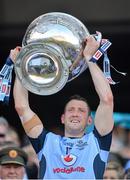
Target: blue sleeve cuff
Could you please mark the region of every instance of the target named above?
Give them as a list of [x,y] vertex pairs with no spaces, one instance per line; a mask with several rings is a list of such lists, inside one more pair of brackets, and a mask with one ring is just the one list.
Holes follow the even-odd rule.
[[10,57],[8,57],[6,61],[6,64],[10,66],[14,64],[14,63]]

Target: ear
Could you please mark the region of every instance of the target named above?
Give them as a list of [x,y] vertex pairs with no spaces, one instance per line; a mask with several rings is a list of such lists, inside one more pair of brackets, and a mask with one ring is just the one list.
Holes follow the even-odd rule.
[[62,114],[61,117],[61,123],[64,124],[64,114]]
[[88,117],[87,125],[91,125],[93,121],[91,116]]

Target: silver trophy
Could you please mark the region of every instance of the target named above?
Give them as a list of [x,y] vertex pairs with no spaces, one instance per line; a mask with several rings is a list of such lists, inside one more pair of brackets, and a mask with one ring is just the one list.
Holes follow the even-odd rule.
[[16,61],[15,66],[15,71],[17,76],[25,88],[31,92],[35,94],[42,95],[50,95],[58,92],[64,87],[67,82],[69,82],[78,76],[86,70],[87,66],[86,62],[83,56],[82,57],[82,53],[84,46],[84,41],[89,34],[89,32],[83,23],[79,20],[71,15],[65,13],[57,12],[50,12],[52,13],[47,13],[40,16],[33,21],[28,27],[24,36],[22,43],[22,47]]

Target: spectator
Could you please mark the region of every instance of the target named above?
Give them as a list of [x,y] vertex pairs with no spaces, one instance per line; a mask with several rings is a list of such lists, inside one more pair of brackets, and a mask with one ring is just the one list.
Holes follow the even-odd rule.
[[6,135],[8,131],[9,125],[7,121],[4,117],[1,116],[0,119],[0,143],[4,142],[6,138]]
[[108,162],[108,163],[105,170],[104,174],[103,179],[110,179],[108,180],[115,179],[123,179],[124,177],[124,170],[120,163],[113,161],[112,161]]
[[20,148],[13,146],[11,147],[7,147],[0,150],[0,178],[1,180],[10,179],[10,180],[15,179],[20,179],[22,180],[26,174],[25,167],[27,163],[27,154]]
[[6,137],[5,141],[9,142],[13,142],[15,144],[20,147],[21,146],[21,142],[18,134],[16,130],[14,130],[16,129],[10,126],[6,135]]

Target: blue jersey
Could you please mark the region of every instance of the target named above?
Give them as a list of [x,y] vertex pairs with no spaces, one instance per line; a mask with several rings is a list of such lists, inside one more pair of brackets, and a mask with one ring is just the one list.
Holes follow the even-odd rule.
[[39,178],[42,179],[97,179],[102,179],[109,152],[110,146],[111,145],[112,133],[107,134],[109,135],[104,136],[100,136],[100,135],[94,127],[94,131],[90,132],[89,134],[85,134],[82,138],[70,138],[54,134],[55,133],[48,132],[44,129],[43,131],[39,137],[35,139],[31,138],[29,138],[38,156],[39,161],[40,163],[40,167]]

